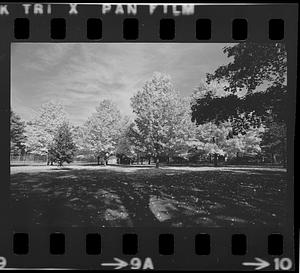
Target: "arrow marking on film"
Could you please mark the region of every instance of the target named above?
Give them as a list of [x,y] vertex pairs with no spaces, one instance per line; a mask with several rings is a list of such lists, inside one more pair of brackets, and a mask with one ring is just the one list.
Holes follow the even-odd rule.
[[259,270],[267,267],[271,264],[270,263],[264,260],[257,257],[255,257],[255,260],[258,262],[243,262],[242,264],[245,266],[256,266],[255,270]]
[[127,266],[128,264],[128,263],[120,259],[116,258],[114,258],[114,261],[116,261],[116,263],[101,263],[102,266],[112,266],[116,267],[113,269],[120,269]]

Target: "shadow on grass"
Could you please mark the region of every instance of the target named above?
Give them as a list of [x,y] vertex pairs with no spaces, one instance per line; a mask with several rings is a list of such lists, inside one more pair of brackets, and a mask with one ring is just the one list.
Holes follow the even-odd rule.
[[109,227],[122,226],[146,227],[157,226],[207,226],[212,227],[219,226],[279,225],[285,222],[286,174],[281,171],[251,170],[240,172],[236,170],[194,170],[174,168],[135,168],[133,172],[127,172],[126,168],[112,167],[87,169],[57,168],[54,173],[44,168],[39,172],[18,172],[11,175],[11,202],[14,225],[22,225],[87,226]]

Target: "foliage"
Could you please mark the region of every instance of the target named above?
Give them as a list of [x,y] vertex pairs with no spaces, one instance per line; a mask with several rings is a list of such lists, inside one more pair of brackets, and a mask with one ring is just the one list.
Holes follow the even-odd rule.
[[174,90],[169,76],[159,73],[154,73],[153,77],[145,83],[141,90],[138,91],[131,100],[131,104],[135,115],[135,125],[131,127],[131,135],[134,139],[137,147],[144,148],[143,152],[152,156],[157,159],[161,156],[172,156],[181,152],[186,145],[186,141],[191,137],[195,125],[191,122],[190,107],[189,102],[181,98],[178,93]]
[[104,158],[105,160],[110,156],[115,153],[116,149],[119,139],[121,131],[121,115],[116,105],[109,100],[102,100],[96,108],[96,112],[87,120],[83,127],[83,147],[95,155],[93,156]]
[[72,136],[74,140],[76,147],[77,154],[82,154],[88,151],[85,150],[84,127],[82,126],[73,126],[75,125],[71,126],[71,130]]
[[59,126],[57,131],[54,137],[53,142],[50,147],[49,153],[50,153],[53,158],[53,161],[58,163],[60,167],[61,166],[62,166],[64,162],[70,163],[73,159],[76,148],[76,146],[73,140],[72,135],[71,129],[68,123],[64,122]]
[[137,155],[142,153],[142,149],[140,149],[136,146],[135,146],[133,142],[133,138],[131,136],[131,132],[133,124],[131,120],[127,117],[125,117],[122,121],[121,127],[121,131],[120,135],[116,149],[116,155],[120,158],[128,158],[132,159],[136,157],[137,157]]
[[[192,117],[199,125],[211,121],[217,124],[229,120],[231,121],[234,135],[241,133],[245,134],[250,127],[258,128],[263,125],[265,129],[262,145],[264,146],[263,152],[276,152],[283,155],[285,162],[286,129],[285,129],[288,116],[286,109],[287,105],[287,88],[286,84],[287,72],[287,53],[283,44],[273,43],[268,44],[246,43],[242,43],[232,46],[224,47],[224,53],[232,60],[226,65],[220,66],[213,74],[207,74],[207,85],[202,88],[201,96],[195,96],[192,105]],[[216,81],[223,86],[224,91],[228,95],[221,95],[211,91],[210,84]],[[275,127],[280,133],[276,136]]]
[[[225,94],[217,90],[216,86],[211,84],[201,82],[197,88],[192,95],[191,107],[192,109],[192,120],[196,121],[198,125],[207,122],[213,121],[217,123],[226,120],[230,117],[236,117],[237,113],[239,110],[239,104],[241,103],[241,99],[235,94]],[[223,89],[220,85],[218,89]]]
[[227,92],[228,96],[213,96],[208,89],[204,96],[196,100],[193,106],[193,117],[199,124],[207,119],[226,120],[231,117],[236,117],[241,113],[252,114],[252,117],[256,116],[262,118],[271,115],[278,121],[283,121],[287,119],[285,108],[287,97],[286,81],[287,65],[287,52],[282,44],[241,43],[236,45],[225,47],[224,52],[228,57],[233,59],[229,64],[221,66],[212,74],[207,74],[207,79],[208,83],[216,81],[223,85],[224,90]]
[[266,44],[258,43],[240,43],[233,46],[226,46],[223,51],[229,58],[234,58],[229,64],[221,66],[212,74],[208,74],[207,78],[209,82],[213,80],[222,81],[226,81],[230,85],[224,88],[231,93],[235,93],[244,89],[246,89],[247,95],[253,93],[257,87],[265,83],[269,88],[278,87],[284,87],[286,81],[287,65],[287,53],[284,44],[276,43],[270,43]]
[[49,103],[42,104],[35,117],[32,121],[28,122],[26,128],[26,134],[27,138],[26,147],[27,151],[31,153],[40,155],[44,155],[48,154],[48,152],[58,128],[66,121],[66,114],[63,107],[60,103],[48,102]]
[[225,82],[224,90],[234,95],[239,91],[244,91],[244,97],[236,101],[237,111],[249,113],[254,111],[257,116],[263,116],[272,114],[275,119],[279,121],[283,121],[287,119],[285,108],[286,107],[287,93],[286,81],[287,75],[287,53],[283,44],[275,43],[266,44],[252,43],[241,43],[236,45],[225,47],[224,52],[228,57],[234,59],[228,64],[220,67],[212,74],[207,74],[208,83],[215,79],[219,82]]
[[25,146],[26,139],[25,132],[25,122],[22,121],[19,115],[18,116],[15,112],[11,111],[10,114],[10,150],[11,154],[18,154],[24,150]]
[[261,151],[260,144],[262,140],[262,134],[264,131],[263,127],[254,128],[256,127],[250,127],[244,134],[240,133],[232,135],[233,127],[230,121],[226,121],[219,124],[218,125],[212,122],[208,122],[197,126],[196,140],[192,143],[197,152],[202,152],[208,155],[212,155],[216,157],[216,160],[220,155],[229,158],[234,157],[238,153],[245,155],[256,155]]
[[261,145],[262,149],[262,155],[267,157],[271,157],[271,159],[273,163],[277,163],[277,156],[279,156],[281,161],[285,166],[286,162],[286,153],[287,155],[286,147],[287,137],[286,139],[287,130],[286,125],[284,122],[278,123],[280,122],[275,122],[270,116],[270,119],[265,123],[267,123],[266,130],[263,136]]
[[259,127],[251,127],[244,133],[239,133],[231,138],[229,137],[228,136],[226,145],[227,143],[226,153],[228,157],[233,157],[237,155],[238,154],[251,156],[259,154],[261,151],[261,145],[263,134],[265,130],[265,126],[261,126]]

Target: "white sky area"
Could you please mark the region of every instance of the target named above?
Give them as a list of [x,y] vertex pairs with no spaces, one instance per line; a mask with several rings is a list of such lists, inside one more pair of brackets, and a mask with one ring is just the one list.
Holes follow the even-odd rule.
[[63,104],[71,122],[76,125],[82,124],[94,111],[97,104],[104,99],[110,99],[116,103],[123,115],[131,115],[130,99],[143,85],[146,80],[150,79],[154,72],[168,73],[176,90],[183,96],[190,96],[201,80],[206,78],[206,73],[211,73],[221,65],[227,64],[229,60],[223,53],[222,48],[229,44],[213,43],[140,43],[136,44],[120,43],[103,43],[99,44],[81,43],[13,43],[11,47],[11,102],[12,110],[19,114],[23,120],[27,121],[33,118],[34,114],[41,104],[50,100],[58,101]]

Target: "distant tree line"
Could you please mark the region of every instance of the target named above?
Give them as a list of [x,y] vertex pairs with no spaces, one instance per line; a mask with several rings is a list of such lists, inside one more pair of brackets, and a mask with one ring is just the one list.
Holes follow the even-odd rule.
[[61,166],[64,162],[70,163],[75,158],[93,158],[97,163],[106,165],[112,156],[116,156],[119,163],[139,162],[140,164],[154,162],[158,168],[160,162],[183,161],[195,162],[201,158],[217,165],[221,161],[229,161],[236,162],[245,157],[258,159],[262,162],[268,162],[286,164],[286,121],[288,117],[285,110],[287,98],[286,79],[286,52],[282,44],[262,44],[242,43],[224,48],[224,53],[233,60],[228,64],[220,67],[212,74],[208,74],[191,96],[183,99],[172,85],[171,79],[167,74],[155,73],[131,99],[133,117],[123,117],[115,104],[109,100],[101,100],[94,113],[80,126],[71,125],[61,104],[50,102],[42,105],[34,119],[25,124],[15,112],[11,111],[11,155],[36,154],[47,158],[47,164],[56,163]]

